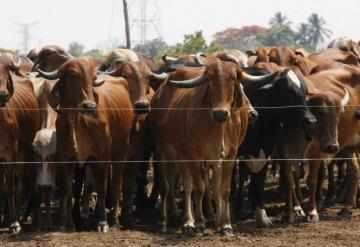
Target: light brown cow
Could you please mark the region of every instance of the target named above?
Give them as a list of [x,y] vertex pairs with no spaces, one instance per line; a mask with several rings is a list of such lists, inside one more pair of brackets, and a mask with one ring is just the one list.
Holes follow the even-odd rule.
[[[202,200],[206,187],[206,183],[202,174],[207,171],[204,161],[213,167],[214,176],[213,191],[216,203],[217,221],[217,228],[227,234],[232,234],[229,207],[229,200],[231,177],[234,162],[226,161],[235,159],[237,150],[245,136],[248,122],[249,108],[240,83],[244,75],[241,69],[233,63],[219,61],[209,64],[205,69],[184,68],[170,74],[168,83],[163,84],[156,92],[151,102],[151,107],[157,109],[152,111],[149,117],[152,139],[155,144],[155,160],[160,160],[159,166],[160,172],[160,193],[161,197],[160,214],[160,232],[166,232],[167,214],[166,204],[174,182],[175,166],[181,171],[185,195],[184,229],[192,231],[195,227],[201,229],[205,228],[205,221],[202,211]],[[194,191],[196,214],[193,216],[191,195]],[[224,162],[215,162],[219,160],[224,160]]]
[[112,182],[112,198],[114,211],[112,220],[116,225],[118,221],[119,209],[119,203],[121,192],[122,174],[128,152],[131,127],[133,116],[131,100],[129,94],[127,81],[123,79],[114,79],[106,76],[102,81],[96,80],[96,73],[94,63],[87,59],[70,59],[57,70],[47,73],[39,70],[40,74],[47,79],[59,79],[52,91],[49,98],[49,102],[53,109],[59,112],[56,122],[57,142],[57,154],[60,161],[64,162],[60,167],[63,177],[60,216],[60,229],[75,229],[71,215],[72,185],[75,164],[70,161],[79,162],[79,166],[87,165],[87,175],[95,178],[95,184],[98,195],[97,208],[98,221],[97,230],[103,232],[108,230],[105,208],[105,197],[111,160],[113,164]]
[[13,162],[21,161],[20,157],[21,153],[25,155],[25,161],[31,161],[32,157],[31,150],[31,144],[36,132],[39,128],[40,116],[38,109],[38,105],[34,94],[34,90],[31,82],[27,79],[17,77],[12,73],[20,70],[20,60],[5,55],[0,57],[0,143],[0,158],[3,163],[1,165],[1,174],[0,191],[3,191],[7,200],[9,211],[10,230],[14,233],[19,233],[21,229],[18,218],[15,206],[15,200],[17,204],[21,200],[19,193],[15,199],[15,190],[14,185],[16,176],[18,181],[17,186],[23,186],[25,190],[20,190],[23,196],[32,194],[32,189],[27,182],[31,176],[32,165],[28,164],[18,164]]

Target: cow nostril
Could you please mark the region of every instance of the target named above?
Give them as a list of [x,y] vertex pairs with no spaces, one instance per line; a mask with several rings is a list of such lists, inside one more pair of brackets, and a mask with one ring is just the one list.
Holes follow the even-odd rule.
[[229,112],[226,110],[214,110],[213,112],[212,110],[212,115],[214,120],[218,122],[224,122],[228,119],[229,115]]
[[328,152],[326,153],[334,154],[338,152],[339,150],[339,145],[335,144],[334,145],[330,145],[328,146],[326,151]]
[[149,112],[150,110],[150,106],[149,102],[143,101],[139,101],[134,104],[134,110],[136,114],[145,114]]

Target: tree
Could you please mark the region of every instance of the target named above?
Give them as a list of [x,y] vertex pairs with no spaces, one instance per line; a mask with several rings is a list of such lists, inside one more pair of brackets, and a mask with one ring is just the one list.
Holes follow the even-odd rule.
[[154,39],[150,41],[148,41],[143,45],[139,44],[137,45],[133,48],[134,50],[145,54],[146,55],[153,57],[158,55],[161,51],[163,51],[168,48],[168,44],[161,39],[159,37],[158,39]]
[[89,56],[93,58],[98,59],[102,58],[104,56],[102,52],[98,49],[94,49],[90,50],[84,53],[83,55],[85,56]]
[[164,54],[168,54],[172,56],[176,56],[184,54],[195,54],[199,52],[202,52],[210,54],[223,48],[216,42],[212,42],[209,46],[203,36],[203,35],[202,31],[197,31],[193,34],[184,35],[184,39],[183,43],[179,43],[173,46],[170,46],[164,53]]
[[289,26],[291,23],[287,17],[288,16],[283,15],[281,12],[277,12],[270,20],[269,23],[271,26],[280,25],[285,25]]
[[81,44],[75,41],[74,41],[70,43],[68,48],[68,52],[75,57],[79,57],[83,55],[84,51],[84,46]]
[[284,25],[275,25],[270,28],[263,33],[258,36],[260,40],[264,46],[296,46],[296,40],[297,36],[296,32],[293,31],[290,26]]
[[309,31],[308,33],[309,37],[309,43],[315,47],[318,48],[325,41],[325,37],[328,38],[330,37],[332,33],[330,29],[324,28],[325,23],[326,24],[325,20],[315,13],[312,13],[308,19]]
[[261,41],[260,43],[258,39],[258,35],[266,31],[266,28],[260,26],[254,25],[249,26],[245,26],[240,28],[228,28],[225,30],[214,34],[214,41],[218,43],[225,48],[229,48],[243,50],[255,50],[262,46]]

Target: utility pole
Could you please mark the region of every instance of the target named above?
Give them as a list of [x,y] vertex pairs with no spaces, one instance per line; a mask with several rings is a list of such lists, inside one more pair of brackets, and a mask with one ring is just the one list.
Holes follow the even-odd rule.
[[30,33],[31,29],[36,25],[39,23],[37,22],[32,22],[30,23],[16,23],[20,28],[21,29],[17,32],[20,33],[22,36],[22,40],[21,44],[20,44],[22,48],[22,52],[25,54],[29,51],[29,47],[31,39],[33,39],[33,38]]
[[130,49],[131,47],[131,42],[130,29],[129,20],[128,7],[127,0],[123,0],[124,19],[125,23],[126,40],[126,48]]

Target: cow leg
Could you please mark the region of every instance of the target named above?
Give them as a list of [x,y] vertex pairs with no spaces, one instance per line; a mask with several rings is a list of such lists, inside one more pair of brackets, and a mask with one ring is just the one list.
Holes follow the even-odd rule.
[[90,200],[92,192],[94,191],[93,186],[95,182],[95,179],[93,174],[92,173],[91,164],[87,164],[85,167],[84,187],[83,191],[82,202],[81,218],[82,222],[82,228],[88,228],[88,227],[90,223]]
[[70,163],[68,164],[61,165],[61,171],[63,179],[62,180],[62,187],[60,190],[60,205],[59,224],[58,228],[61,232],[66,230],[70,231],[74,231],[75,229],[73,221],[72,212],[72,191],[75,165],[74,165]]
[[194,187],[195,212],[195,229],[200,232],[201,232],[205,230],[205,220],[203,212],[203,197],[205,192],[206,186],[205,179],[204,181],[203,173],[207,171],[206,164],[202,163],[196,163],[191,167],[192,171],[192,175]]
[[32,230],[38,232],[41,230],[41,201],[42,197],[40,192],[36,192],[34,196],[34,203],[32,225]]
[[238,165],[239,169],[239,184],[238,191],[236,197],[235,208],[234,206],[235,214],[235,218],[236,220],[240,220],[241,218],[241,216],[244,212],[245,199],[244,196],[245,184],[249,176],[249,169],[246,163],[242,162]]
[[[124,168],[124,164],[119,163],[116,163],[112,164],[112,181],[111,185],[112,199],[112,212],[111,216],[110,223],[112,226],[117,227],[119,226],[119,222],[120,208],[119,206],[121,193],[122,189],[122,180]],[[115,159],[118,160],[123,160],[121,159]]]
[[321,164],[318,175],[318,180],[316,192],[316,196],[318,207],[319,209],[323,208],[323,184],[325,180],[325,165],[324,161],[321,161]]
[[358,159],[359,157],[357,153],[353,152],[350,156],[351,159],[347,162],[349,167],[350,167],[349,186],[348,192],[346,197],[345,204],[344,208],[338,213],[338,215],[343,216],[350,216],[352,213],[351,209],[355,207],[356,207],[356,199],[359,183],[360,174],[359,167]]
[[175,199],[176,185],[178,182],[179,178],[177,174],[177,170],[175,166],[173,164],[174,169],[171,169],[167,171],[168,180],[169,184],[169,190],[167,198],[167,202],[168,220],[170,222],[174,225],[181,225],[181,217],[179,213],[178,207]]
[[180,167],[181,167],[182,179],[184,190],[184,218],[183,231],[187,233],[193,231],[195,227],[194,222],[194,220],[192,210],[192,202],[191,198],[194,185],[193,183],[194,183],[192,175],[192,166],[196,166],[196,164],[190,163],[188,164],[181,164]]
[[[92,170],[94,175],[95,173],[96,175],[96,189],[97,193],[96,214],[98,219],[97,230],[99,232],[108,232],[109,228],[109,226],[107,222],[106,211],[105,202],[105,198],[107,190],[107,182],[108,174],[110,169],[110,165],[108,164],[97,163],[91,165]],[[103,159],[106,160],[108,159]]]
[[204,199],[203,197],[204,202],[203,206],[205,210],[205,214],[207,219],[208,226],[213,227],[215,227],[216,222],[215,213],[213,207],[211,198],[210,183],[210,172],[209,165],[207,164],[205,164],[206,167],[207,168],[202,170],[203,174],[202,175],[205,182],[205,188]]
[[231,185],[231,178],[234,164],[231,162],[224,162],[222,165],[220,192],[221,196],[222,204],[220,212],[221,216],[220,217],[220,223],[221,231],[224,235],[228,236],[232,236],[233,234],[231,223],[230,214],[230,209],[229,200]]
[[294,176],[295,185],[296,195],[296,199],[297,203],[294,202],[295,207],[300,204],[303,203],[303,196],[302,194],[300,180],[302,179],[301,176],[302,171],[301,170],[303,166],[303,164],[300,165],[302,166],[296,167],[296,169],[294,173],[293,172]]
[[315,222],[319,221],[319,216],[317,212],[316,201],[316,195],[317,181],[319,170],[321,165],[321,161],[317,160],[320,156],[319,150],[316,148],[314,148],[309,151],[309,159],[310,157],[309,166],[309,174],[307,178],[307,183],[309,190],[310,201],[309,206],[308,217],[308,221],[313,222]]
[[281,178],[282,177],[284,182],[285,196],[285,200],[286,202],[284,219],[287,223],[292,224],[294,223],[294,211],[293,198],[293,194],[295,194],[295,185],[294,176],[291,167],[291,165],[285,162],[281,161],[280,162],[279,161],[280,165]]
[[158,226],[158,232],[161,233],[166,233],[167,231],[167,206],[166,208],[167,202],[167,197],[169,190],[169,184],[167,176],[167,166],[172,165],[168,163],[160,163],[158,164],[159,174],[159,191],[161,199],[160,202],[160,212]]
[[73,191],[74,200],[73,213],[72,213],[76,228],[79,228],[82,217],[80,208],[81,206],[81,202],[80,204],[81,199],[81,195],[83,188],[84,178],[85,174],[84,169],[79,166],[77,166],[76,165],[74,174]]
[[265,186],[266,176],[268,168],[268,164],[265,164],[261,171],[257,173],[252,173],[251,176],[251,183],[253,183],[254,189],[254,199],[256,207],[256,222],[258,226],[263,227],[268,227],[272,226],[272,222],[271,221],[268,217],[265,210],[265,206],[263,201],[263,197]]
[[336,185],[334,171],[335,162],[333,161],[331,161],[328,165],[328,189],[326,195],[326,200],[327,204],[331,204],[335,203],[337,199],[336,190]]
[[[144,164],[132,163],[128,163],[125,168],[124,173],[123,180],[124,178],[123,185],[123,206],[121,218],[123,223],[126,228],[130,228],[134,226],[133,206],[135,199],[138,190],[137,175],[139,171],[139,166]],[[137,203],[136,207],[140,207],[140,203]]]
[[220,163],[215,163],[211,164],[213,170],[213,174],[211,180],[211,181],[213,192],[215,202],[216,230],[219,231],[221,230],[220,219],[221,221],[221,212],[223,205],[221,195],[221,173],[222,175],[221,163],[219,162]]
[[159,193],[159,172],[158,165],[154,163],[153,164],[153,184],[151,192],[149,198],[149,204],[150,208],[155,208],[156,205],[158,201]]
[[7,163],[5,166],[6,166],[5,170],[5,176],[4,193],[8,203],[9,210],[10,232],[14,234],[19,234],[21,230],[21,227],[17,217],[16,211],[15,198],[15,187],[14,189],[15,181],[16,165]]

